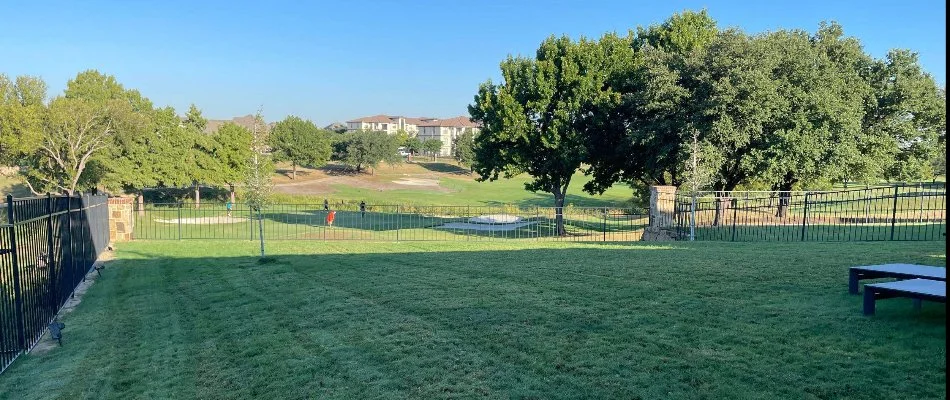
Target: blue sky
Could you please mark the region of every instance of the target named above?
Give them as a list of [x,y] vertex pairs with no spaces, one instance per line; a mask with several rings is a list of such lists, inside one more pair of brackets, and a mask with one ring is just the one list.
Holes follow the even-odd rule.
[[252,113],[262,104],[266,120],[273,121],[292,113],[322,124],[378,113],[443,117],[465,114],[479,83],[498,76],[498,63],[509,54],[530,54],[547,35],[593,36],[661,22],[676,11],[706,8],[722,27],[738,27],[750,33],[791,27],[813,32],[822,20],[837,20],[849,35],[858,37],[870,54],[881,58],[890,48],[901,47],[919,52],[922,65],[943,86],[946,81],[946,4],[942,1],[629,1],[369,1],[99,1],[11,1],[0,4],[3,26],[0,36],[0,73],[40,75],[48,82],[51,95],[58,94],[78,71],[93,68],[115,76],[127,87],[136,88],[158,105],[170,105],[182,112],[193,102],[210,118],[222,119]]

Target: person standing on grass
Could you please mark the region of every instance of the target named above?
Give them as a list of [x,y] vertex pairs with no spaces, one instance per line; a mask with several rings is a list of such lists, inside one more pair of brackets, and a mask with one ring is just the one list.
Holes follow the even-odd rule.
[[233,205],[231,201],[229,200],[226,204],[227,217],[231,217],[232,215],[232,211]]
[[329,204],[327,199],[324,199],[323,204],[324,211],[329,211]]
[[335,219],[335,211],[330,211],[327,215],[326,220],[326,224],[331,227]]
[[365,201],[361,201],[359,205],[359,207],[361,214],[361,218],[364,218],[365,216],[365,208],[366,206]]

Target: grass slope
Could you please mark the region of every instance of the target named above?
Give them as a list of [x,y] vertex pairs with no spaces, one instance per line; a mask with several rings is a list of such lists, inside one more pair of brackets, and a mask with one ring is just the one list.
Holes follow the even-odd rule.
[[[510,179],[501,179],[489,182],[477,182],[470,172],[453,164],[442,162],[413,162],[393,166],[383,165],[371,174],[358,174],[348,173],[340,175],[340,166],[335,164],[321,169],[301,169],[296,180],[290,180],[283,169],[275,178],[276,185],[294,184],[298,185],[335,176],[340,177],[351,184],[337,184],[310,186],[305,185],[294,194],[278,193],[277,198],[281,201],[288,202],[322,204],[324,197],[333,202],[343,201],[352,202],[365,201],[369,204],[403,204],[456,206],[460,205],[483,206],[511,205],[553,207],[553,196],[548,193],[525,191],[524,184],[531,180],[530,176],[520,175]],[[579,172],[574,175],[566,197],[566,203],[581,207],[618,206],[628,203],[634,194],[627,185],[617,184],[600,195],[591,195],[583,192],[582,187],[590,178]],[[433,190],[425,187],[399,186],[392,183],[405,178],[420,178],[438,181],[442,190]],[[385,187],[384,191],[374,187]]]
[[772,244],[677,243],[666,246],[517,243],[357,243],[283,242],[269,245],[276,263],[257,264],[253,242],[185,242],[123,243],[117,257],[76,310],[66,317],[65,345],[44,354],[24,356],[0,377],[0,398],[418,398],[475,397],[512,398],[942,398],[946,386],[945,305],[925,304],[921,312],[913,311],[909,299],[882,300],[876,317],[861,316],[861,297],[846,294],[848,266],[886,262],[945,263],[944,243]]

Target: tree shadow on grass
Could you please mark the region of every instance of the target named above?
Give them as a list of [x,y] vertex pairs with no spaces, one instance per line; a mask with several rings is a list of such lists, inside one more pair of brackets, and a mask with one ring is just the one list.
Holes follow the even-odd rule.
[[29,197],[33,195],[28,186],[22,183],[16,183],[4,189],[2,196],[12,195],[14,197]]
[[[554,200],[553,195],[545,193],[530,193],[530,197],[514,202],[488,201],[484,203],[494,206],[513,205],[521,207],[554,207]],[[565,195],[565,205],[572,205],[576,207],[592,207],[625,208],[630,206],[623,203],[619,203],[615,201],[611,201],[572,194]]]
[[442,162],[430,162],[421,161],[416,163],[416,164],[427,170],[434,172],[448,174],[471,176],[471,171],[468,169],[460,166]]
[[[490,209],[483,207],[434,207],[422,212],[408,213],[395,213],[393,207],[378,208],[368,207],[366,212],[335,210],[333,224],[327,224],[328,211],[317,208],[300,209],[294,212],[266,212],[261,215],[266,219],[265,226],[270,225],[266,230],[277,232],[294,232],[306,236],[336,238],[335,233],[326,230],[351,230],[351,234],[356,235],[360,232],[378,232],[413,231],[409,237],[404,235],[403,239],[432,240],[463,240],[467,237],[509,239],[545,238],[601,241],[608,237],[612,240],[639,240],[640,234],[646,226],[646,217],[636,214],[605,214],[596,209],[591,212],[566,213],[564,217],[566,236],[557,236],[554,215],[548,212],[538,213],[533,210],[506,210],[502,208]],[[518,223],[502,224],[471,223],[472,217],[496,213],[503,213],[517,216],[521,219]],[[381,237],[363,235],[364,239],[391,239],[389,235]],[[455,235],[449,239],[446,233]]]

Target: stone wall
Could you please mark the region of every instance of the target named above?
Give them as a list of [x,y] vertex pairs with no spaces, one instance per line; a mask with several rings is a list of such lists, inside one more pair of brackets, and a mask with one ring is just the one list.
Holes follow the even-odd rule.
[[133,239],[133,230],[134,226],[133,211],[134,198],[130,197],[117,197],[108,199],[109,217],[110,242],[116,242],[129,241]]

